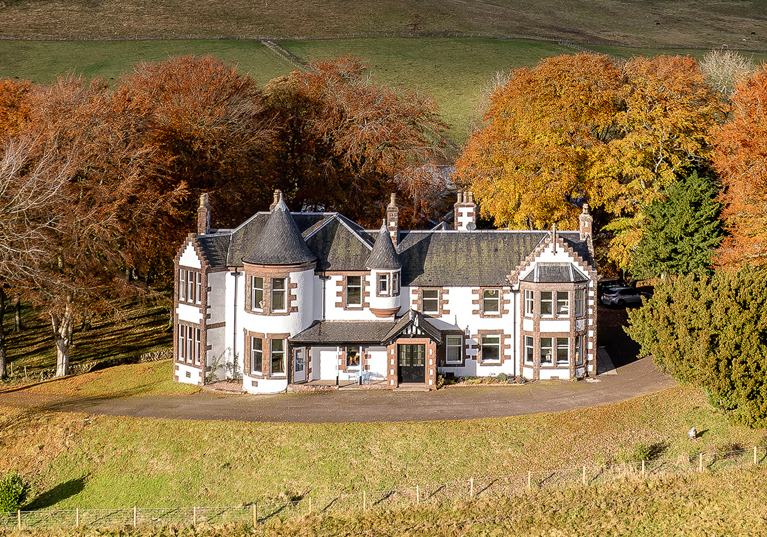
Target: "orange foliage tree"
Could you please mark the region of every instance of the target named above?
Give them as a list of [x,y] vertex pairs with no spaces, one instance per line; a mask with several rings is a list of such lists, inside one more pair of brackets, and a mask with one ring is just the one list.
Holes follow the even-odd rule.
[[601,55],[579,54],[546,59],[535,68],[515,70],[507,83],[491,95],[491,104],[485,116],[486,126],[473,134],[457,165],[457,179],[473,189],[485,215],[495,218],[496,224],[517,227],[546,227],[556,222],[575,227],[582,200],[604,213],[606,229],[614,233],[607,256],[620,267],[629,268],[633,252],[642,237],[642,208],[664,196],[665,189],[682,173],[704,164],[711,154],[706,135],[711,126],[723,120],[724,106],[706,82],[693,59],[684,57],[635,58],[623,64]]
[[274,183],[282,188],[297,206],[326,210],[337,210],[366,225],[378,226],[384,214],[389,192],[398,191],[407,202],[404,219],[413,222],[430,212],[437,193],[443,191],[444,184],[429,165],[444,160],[445,126],[440,119],[435,101],[416,92],[374,84],[365,74],[367,67],[356,58],[345,57],[328,62],[316,62],[307,72],[294,71],[291,75],[271,81],[266,88],[268,105],[275,111],[280,126],[271,158],[276,176]]
[[767,66],[763,63],[754,74],[737,82],[732,97],[733,106],[730,120],[715,131],[713,136],[715,145],[714,166],[720,176],[723,186],[720,200],[725,204],[722,215],[726,223],[727,236],[720,247],[718,263],[727,266],[756,265],[767,266]]

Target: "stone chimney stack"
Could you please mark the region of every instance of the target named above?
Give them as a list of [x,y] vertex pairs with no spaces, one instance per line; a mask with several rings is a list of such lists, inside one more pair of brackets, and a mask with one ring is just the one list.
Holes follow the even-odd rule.
[[282,197],[282,192],[279,188],[274,191],[273,201],[271,205],[270,206],[269,211],[271,212],[274,208],[279,202]]
[[454,224],[456,230],[472,230],[476,229],[476,205],[473,199],[473,193],[470,191],[463,192],[459,191],[456,204],[454,206]]
[[197,214],[197,235],[204,235],[210,233],[210,224],[211,210],[209,202],[209,197],[207,193],[203,193],[200,197],[200,202]]
[[592,237],[593,218],[589,212],[589,207],[587,203],[583,203],[582,212],[579,216],[579,225],[580,239],[585,240],[590,237]]
[[392,193],[389,205],[387,206],[386,217],[386,226],[391,238],[392,242],[395,247],[398,245],[399,223],[399,209],[396,203],[396,194]]
[[557,232],[557,227],[556,222],[555,222],[552,227],[552,241],[553,253],[556,254],[557,250],[557,243],[558,239]]

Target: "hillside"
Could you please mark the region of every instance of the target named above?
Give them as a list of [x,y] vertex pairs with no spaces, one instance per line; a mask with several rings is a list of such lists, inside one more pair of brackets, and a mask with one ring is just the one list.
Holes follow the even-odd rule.
[[763,50],[767,45],[764,21],[767,16],[767,3],[751,0],[700,0],[696,2],[603,0],[584,2],[580,0],[500,0],[493,2],[474,0],[391,0],[387,1],[361,0],[352,4],[343,0],[230,0],[226,2],[207,0],[160,0],[153,2],[129,0],[4,0],[0,2],[0,35],[9,38],[93,39],[160,38],[171,39],[202,37],[227,39],[269,37],[306,39],[359,34],[410,34],[416,19],[422,21],[414,29],[420,34],[454,33],[530,37],[590,43],[606,43],[648,47],[671,46],[710,48],[724,44],[736,48]]

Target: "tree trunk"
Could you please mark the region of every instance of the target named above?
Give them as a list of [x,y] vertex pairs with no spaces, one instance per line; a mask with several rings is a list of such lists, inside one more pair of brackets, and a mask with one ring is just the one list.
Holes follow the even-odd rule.
[[21,305],[19,297],[14,298],[14,306],[15,332],[19,332],[23,329],[21,317]]
[[68,301],[63,315],[52,313],[50,314],[51,318],[57,352],[56,373],[56,377],[67,376],[69,368],[69,353],[71,344],[72,332],[72,324],[74,320],[74,311],[70,300]]
[[6,336],[4,327],[5,305],[5,299],[6,297],[5,292],[0,285],[0,379],[6,378],[7,374],[7,366],[6,361],[7,357],[6,348]]

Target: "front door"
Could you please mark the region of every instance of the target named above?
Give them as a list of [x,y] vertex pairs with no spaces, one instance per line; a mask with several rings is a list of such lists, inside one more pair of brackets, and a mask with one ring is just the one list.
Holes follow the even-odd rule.
[[398,383],[425,383],[425,344],[400,344],[398,347]]

